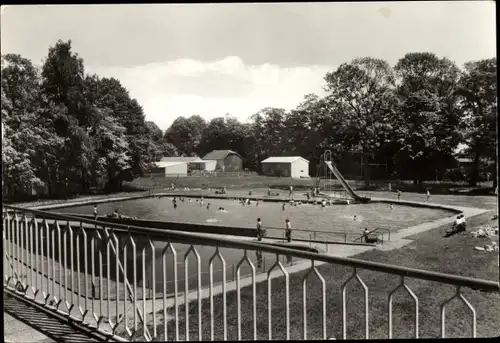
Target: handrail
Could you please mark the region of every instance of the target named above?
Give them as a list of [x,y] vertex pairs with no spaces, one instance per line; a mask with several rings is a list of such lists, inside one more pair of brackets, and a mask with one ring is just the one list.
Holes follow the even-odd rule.
[[386,228],[377,228],[373,230],[365,234],[365,233],[361,236],[355,239],[353,242],[355,242],[360,239],[366,237],[371,234],[380,230],[386,230],[389,234],[389,241],[390,239],[390,230]]
[[276,254],[287,255],[294,257],[329,263],[338,264],[355,268],[363,269],[438,282],[490,292],[500,292],[500,286],[498,282],[448,274],[374,262],[361,260],[353,258],[340,257],[319,253],[315,253],[299,250],[251,242],[228,238],[217,237],[207,234],[198,234],[165,229],[157,229],[123,225],[80,218],[62,215],[55,213],[23,208],[9,205],[3,205],[4,208],[22,212],[29,212],[42,217],[48,217],[52,219],[59,219],[67,221],[74,221],[103,226],[99,230],[103,230],[107,227],[116,232],[120,232],[141,235],[147,234],[152,239],[164,240],[169,239],[188,240],[190,243],[194,241],[201,245],[210,245],[235,249],[254,250]]

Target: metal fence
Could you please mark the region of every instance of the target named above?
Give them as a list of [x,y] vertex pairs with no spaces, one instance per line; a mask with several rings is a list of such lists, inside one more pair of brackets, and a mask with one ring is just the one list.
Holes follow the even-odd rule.
[[[471,313],[470,336],[476,337],[476,310],[465,297],[467,288],[487,292],[499,292],[499,284],[494,282],[401,267],[251,242],[208,235],[119,225],[4,205],[3,210],[4,291],[12,292],[107,335],[113,340],[214,340],[273,339],[279,336],[283,339],[326,339],[332,337],[347,339],[349,317],[356,317],[355,327],[362,328],[362,338],[370,338],[369,282],[363,280],[365,271],[400,278],[395,287],[386,289],[387,298],[385,315],[388,319],[385,339],[393,337],[393,297],[398,290],[405,290],[413,303],[412,336],[421,337],[420,299],[411,288],[412,280],[451,285],[456,289],[454,296],[440,299],[441,323],[430,323],[439,328],[441,337],[446,337],[446,309],[451,300],[460,299]],[[354,300],[363,302],[361,313],[346,308]],[[329,275],[323,266],[347,269],[338,275]],[[338,280],[347,279],[337,288],[338,294],[329,289],[331,280]],[[234,281],[227,278],[227,267],[235,263]],[[361,287],[361,292],[349,289],[349,299],[347,289],[355,280]],[[315,276],[316,291],[311,292],[312,276]],[[341,319],[339,325],[335,324],[332,315]],[[268,261],[263,269],[259,261]],[[338,308],[334,300],[340,295]],[[249,258],[253,251],[257,259]],[[303,325],[296,325],[299,317]]]

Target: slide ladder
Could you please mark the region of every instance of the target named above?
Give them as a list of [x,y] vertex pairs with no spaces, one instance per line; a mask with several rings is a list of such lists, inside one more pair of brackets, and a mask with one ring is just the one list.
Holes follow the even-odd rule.
[[371,201],[371,199],[366,197],[362,197],[356,194],[333,163],[330,158],[328,159],[326,158],[331,156],[331,152],[327,149],[324,154],[324,162],[329,169],[333,174],[337,178],[348,195],[354,199],[355,200],[363,203],[367,203]]

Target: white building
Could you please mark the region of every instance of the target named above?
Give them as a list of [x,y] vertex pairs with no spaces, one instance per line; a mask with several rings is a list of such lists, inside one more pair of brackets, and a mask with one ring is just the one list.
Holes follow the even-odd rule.
[[261,162],[262,169],[262,173],[265,175],[282,177],[303,178],[309,178],[309,161],[299,156],[292,156],[290,157],[270,157],[266,159]]
[[156,167],[151,169],[151,176],[160,177],[183,177],[187,176],[188,170],[188,162],[167,162],[161,161],[156,163]]
[[190,168],[197,170],[209,171],[215,171],[217,163],[217,161],[215,160],[202,160],[200,159],[189,163]]

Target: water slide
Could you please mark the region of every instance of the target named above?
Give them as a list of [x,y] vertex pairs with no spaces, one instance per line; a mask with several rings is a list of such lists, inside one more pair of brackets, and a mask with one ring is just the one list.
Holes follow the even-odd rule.
[[324,161],[330,170],[336,177],[340,182],[346,192],[354,199],[361,202],[366,203],[370,201],[372,199],[365,197],[361,197],[357,195],[349,185],[342,175],[331,161]]

